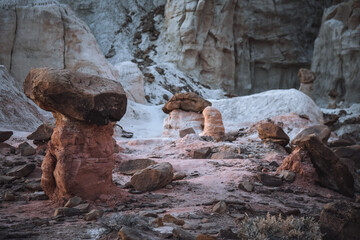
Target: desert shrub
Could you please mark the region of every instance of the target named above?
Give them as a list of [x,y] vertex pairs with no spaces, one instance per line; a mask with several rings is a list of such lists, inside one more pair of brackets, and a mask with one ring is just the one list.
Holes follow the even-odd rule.
[[311,217],[305,217],[297,218],[293,216],[289,216],[284,219],[281,215],[277,216],[272,216],[268,213],[265,217],[246,217],[243,221],[239,223],[239,235],[240,239],[269,240],[322,240],[319,224]]

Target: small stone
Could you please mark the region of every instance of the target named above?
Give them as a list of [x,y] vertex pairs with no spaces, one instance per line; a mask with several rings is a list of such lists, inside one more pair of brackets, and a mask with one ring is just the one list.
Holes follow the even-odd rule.
[[221,229],[219,233],[220,238],[223,239],[239,239],[236,233],[232,232],[233,231],[229,228],[227,229]]
[[204,147],[202,148],[193,150],[191,153],[191,157],[194,159],[207,159],[211,153],[211,148],[209,147]]
[[187,223],[183,225],[183,229],[188,230],[194,230],[201,229],[201,225],[193,223]]
[[280,177],[286,181],[289,182],[293,182],[295,180],[296,174],[293,172],[286,170],[282,170],[279,175],[279,177]]
[[185,178],[186,177],[186,173],[180,172],[175,172],[173,177],[173,181],[181,180]]
[[215,204],[212,210],[213,212],[220,213],[225,213],[227,208],[226,203],[223,201],[219,201],[219,202]]
[[259,173],[257,176],[260,182],[266,186],[274,187],[278,187],[282,185],[282,181],[281,178],[267,174],[263,173]]
[[0,143],[1,143],[9,139],[13,134],[13,132],[11,131],[0,131]]
[[84,204],[80,204],[74,207],[74,208],[78,209],[83,212],[86,212],[88,210],[89,206],[89,204],[87,203],[82,203]]
[[174,237],[177,239],[191,240],[195,240],[196,239],[195,236],[194,236],[190,233],[181,229],[182,228],[176,227],[178,228],[174,228],[172,232]]
[[123,240],[142,240],[145,238],[139,232],[134,229],[129,227],[123,226],[118,233],[119,237]]
[[54,213],[54,217],[59,216],[65,216],[69,217],[79,215],[81,214],[81,211],[79,209],[73,208],[64,207],[60,207],[56,209]]
[[14,194],[10,192],[6,192],[4,195],[4,200],[7,201],[14,201],[15,199],[15,195]]
[[157,217],[151,224],[158,227],[164,226],[163,221],[161,217]]
[[90,213],[85,214],[84,219],[86,221],[92,221],[97,219],[101,217],[103,213],[103,211],[98,209],[94,209],[89,212]]
[[275,143],[277,143],[283,146],[285,146],[288,144],[289,140],[289,139],[288,135],[284,132],[282,128],[278,126],[273,123],[269,122],[261,124],[257,127],[259,138],[265,142],[269,141]]
[[70,198],[66,204],[63,206],[66,207],[72,208],[80,204],[82,200],[82,198],[80,197],[75,196],[75,197]]
[[177,225],[183,225],[185,224],[184,220],[180,220],[173,216],[169,214],[165,214],[167,215],[164,215],[163,220],[163,222],[172,223],[176,224]]
[[29,200],[47,200],[49,199],[47,195],[46,195],[44,191],[40,191],[42,192],[35,192],[29,195]]
[[32,140],[39,142],[46,142],[50,140],[53,132],[54,127],[48,124],[42,124],[34,132],[28,136],[27,135],[27,139]]
[[19,151],[20,149],[21,156],[28,156],[35,155],[36,153],[36,149],[32,147],[29,143],[25,142],[21,144],[18,147]]
[[189,134],[195,134],[195,130],[192,128],[187,128],[185,129],[179,130],[179,134],[180,138],[182,138]]
[[118,170],[121,174],[128,175],[132,175],[139,171],[140,171],[156,163],[154,160],[148,159],[134,159],[130,160],[125,160],[121,161],[119,167],[118,166]]
[[216,240],[216,238],[212,236],[203,234],[199,234],[196,238],[196,240]]
[[239,189],[249,192],[252,192],[254,189],[254,185],[249,181],[244,181],[240,183],[239,182],[239,186],[238,184]]
[[167,189],[173,189],[173,186],[170,184],[169,184],[164,187]]
[[9,176],[21,177],[25,177],[31,173],[35,169],[36,165],[32,163],[28,164],[27,164],[15,167],[10,170],[6,175]]
[[16,179],[16,177],[6,176],[0,175],[0,185],[5,184],[6,184],[10,183]]
[[129,189],[129,188],[133,188],[132,184],[130,183],[132,182],[126,182],[124,186],[124,188]]
[[42,187],[41,186],[41,182],[39,181],[31,181],[33,182],[26,183],[25,186],[27,189],[34,191],[43,191]]

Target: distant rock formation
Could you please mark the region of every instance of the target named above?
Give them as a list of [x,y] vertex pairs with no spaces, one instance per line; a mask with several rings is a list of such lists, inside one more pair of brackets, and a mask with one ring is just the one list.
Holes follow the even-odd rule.
[[114,150],[113,132],[114,122],[120,120],[126,111],[127,99],[124,91],[118,82],[92,75],[65,70],[43,68],[41,69],[32,69],[26,78],[24,84],[24,93],[42,108],[53,113],[56,120],[56,125],[45,157],[42,164],[42,175],[41,184],[46,194],[53,200],[57,200],[74,196],[79,196],[85,199],[95,200],[102,194],[108,193],[112,186],[112,171],[114,164],[113,154]]
[[360,102],[360,53],[359,55],[360,47],[359,37],[360,33],[360,0],[351,0],[340,3],[325,10],[320,31],[315,43],[311,70],[316,73],[317,79],[314,86],[315,97],[327,101],[327,95],[330,91],[337,92],[338,96],[334,97],[338,101],[344,100],[351,102]]

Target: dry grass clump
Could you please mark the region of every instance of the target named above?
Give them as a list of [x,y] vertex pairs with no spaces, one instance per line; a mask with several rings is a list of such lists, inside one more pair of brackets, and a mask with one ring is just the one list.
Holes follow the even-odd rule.
[[239,235],[240,239],[267,240],[321,240],[322,238],[319,225],[312,217],[305,217],[297,218],[293,216],[289,216],[284,219],[281,215],[277,216],[272,216],[268,213],[265,217],[253,217],[251,218],[247,216],[239,225]]

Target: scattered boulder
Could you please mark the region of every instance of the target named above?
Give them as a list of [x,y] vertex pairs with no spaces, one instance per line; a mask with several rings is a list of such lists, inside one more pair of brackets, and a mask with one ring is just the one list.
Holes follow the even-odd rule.
[[13,176],[21,178],[21,177],[25,177],[31,173],[32,172],[33,172],[36,166],[35,164],[31,163],[28,164],[17,166],[8,171],[6,175],[9,176]]
[[28,181],[27,179],[25,186],[28,189],[32,191],[43,191],[42,186],[41,188],[41,183],[40,179],[35,179],[37,180]]
[[86,212],[88,209],[90,205],[87,203],[82,203],[84,204],[80,204],[74,207],[74,208],[78,209],[82,212]]
[[176,224],[177,225],[183,225],[185,224],[184,220],[178,219],[175,217],[169,214],[165,214],[163,218],[162,219],[163,222]]
[[77,196],[87,199],[94,200],[102,194],[108,193],[113,185],[112,180],[112,171],[114,164],[114,143],[112,138],[114,122],[120,120],[126,111],[127,99],[120,83],[93,75],[65,70],[42,68],[40,69],[32,69],[26,78],[23,86],[25,94],[42,108],[53,113],[56,123],[47,152],[42,164],[42,187],[47,195],[53,200],[59,200],[73,196]]
[[265,142],[270,142],[277,143],[283,146],[286,146],[289,142],[290,139],[289,139],[288,135],[284,132],[282,128],[278,126],[273,123],[269,122],[261,124],[257,127],[257,128],[260,139]]
[[313,134],[303,138],[297,142],[297,145],[308,152],[312,162],[315,168],[318,175],[320,184],[325,187],[332,189],[341,193],[347,196],[353,196],[354,192],[354,180],[352,176],[347,167],[339,161],[339,159],[334,152],[331,151],[317,136]]
[[192,128],[185,128],[187,129],[183,129],[179,131],[179,135],[181,139],[182,138],[189,134],[195,134],[195,130]]
[[192,150],[190,154],[193,159],[205,159],[209,158],[210,155],[212,151],[210,147],[203,147],[203,148]]
[[198,112],[202,112],[205,108],[212,105],[211,102],[208,101],[202,98],[195,93],[191,92],[187,92],[189,93],[178,93],[173,96],[165,105],[162,109],[165,113],[169,113],[174,110],[176,109],[180,109],[186,111]]
[[177,239],[182,240],[195,240],[195,236],[193,235],[189,232],[181,229],[182,228],[177,227],[175,228],[174,228],[172,232],[174,237]]
[[11,154],[15,154],[16,152],[16,148],[8,144],[3,142],[4,143],[0,143],[0,153],[7,156]]
[[212,137],[215,141],[220,141],[225,135],[225,130],[220,111],[213,107],[207,107],[203,110],[204,122],[204,131],[199,135],[204,136],[208,136]]
[[225,202],[224,201],[220,201],[214,205],[212,209],[213,212],[220,213],[222,214],[226,212],[227,206]]
[[287,182],[292,182],[294,181],[296,176],[294,172],[286,170],[281,170],[279,174],[279,177],[286,181]]
[[278,187],[282,185],[283,183],[281,178],[276,176],[271,175],[264,173],[259,173],[257,176],[259,181],[264,185],[266,186],[273,187]]
[[325,205],[320,215],[320,228],[322,233],[326,235],[322,236],[324,240],[331,240],[354,239],[358,239],[360,232],[360,209],[354,206],[350,203],[345,201],[341,201],[339,202],[329,203]]
[[28,137],[27,135],[27,139],[32,140],[33,140],[35,145],[41,145],[47,143],[51,138],[53,131],[54,127],[48,124],[42,124],[31,134]]
[[65,216],[69,217],[79,215],[81,215],[82,212],[79,209],[66,207],[60,207],[56,209],[54,213],[54,217],[59,216]]
[[252,192],[254,189],[254,185],[251,181],[247,180],[243,180],[245,181],[240,182],[238,186],[239,189],[249,192]]
[[71,208],[75,207],[81,203],[82,199],[83,198],[79,197],[75,196],[75,197],[70,198],[66,204],[65,203],[64,207],[68,207]]
[[0,131],[0,143],[1,143],[9,139],[13,134],[13,132],[11,131]]
[[305,138],[310,135],[313,134],[317,137],[325,144],[327,144],[327,142],[330,136],[331,132],[329,128],[325,125],[314,125],[316,126],[312,126],[301,131],[291,142],[291,146],[297,145],[298,142],[302,141],[303,138]]
[[54,112],[58,112],[70,118],[89,123],[101,125],[106,125],[110,122],[119,121],[126,112],[127,101],[125,93],[120,83],[109,79],[103,78],[99,76],[82,73],[64,69],[38,68],[30,71],[25,80],[23,86],[25,95],[33,101],[44,110]]
[[94,209],[89,212],[90,213],[85,214],[84,219],[86,221],[92,221],[97,219],[101,217],[103,213],[103,211],[98,209]]
[[179,172],[175,172],[173,176],[173,179],[171,180],[175,181],[184,179],[187,175],[185,174],[187,173]]
[[144,238],[138,231],[132,228],[125,226],[124,226],[119,230],[118,234],[120,238],[120,239],[125,240],[143,240]]
[[0,185],[6,184],[10,183],[16,179],[16,177],[12,176],[6,176],[0,175]]
[[156,164],[157,163],[153,160],[149,159],[132,159],[130,160],[122,160],[119,165],[118,170],[121,174],[128,175],[132,175],[139,171],[144,169],[148,167],[149,166]]
[[135,190],[143,192],[155,190],[164,187],[169,184],[172,180],[173,176],[173,168],[171,164],[166,162],[167,163],[163,163],[152,165],[134,174],[131,179],[131,184],[134,188]]
[[32,147],[29,143],[25,142],[23,143],[21,143],[18,147],[19,151],[20,149],[21,156],[28,156],[35,155],[36,153],[36,149]]
[[5,192],[4,196],[4,200],[7,201],[14,201],[15,199],[15,195],[11,192]]

